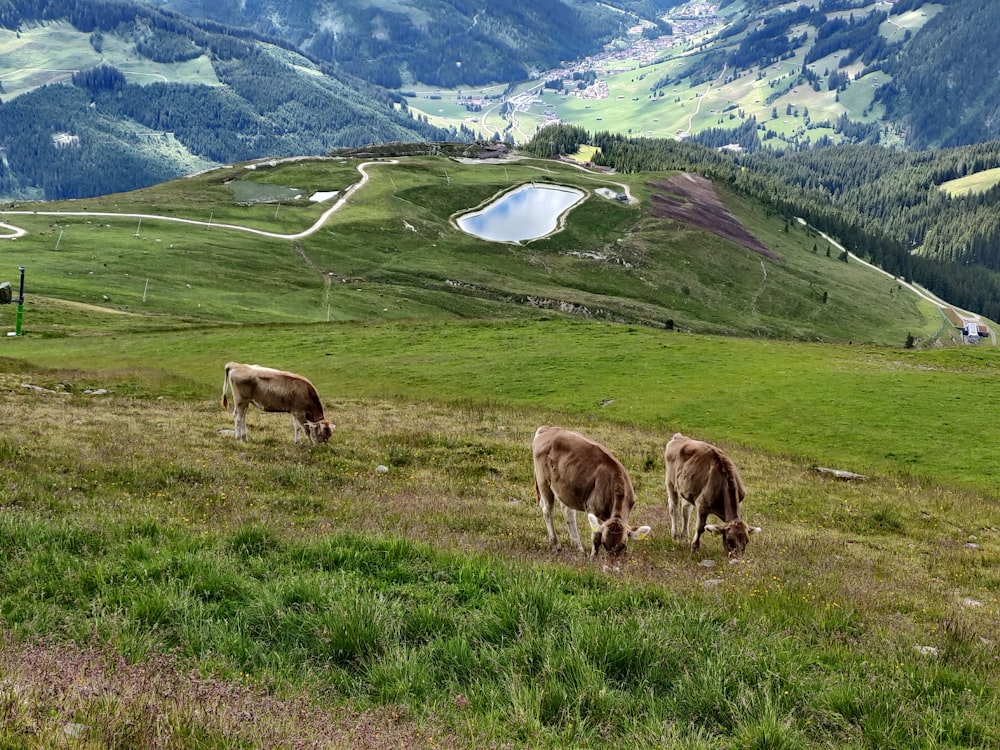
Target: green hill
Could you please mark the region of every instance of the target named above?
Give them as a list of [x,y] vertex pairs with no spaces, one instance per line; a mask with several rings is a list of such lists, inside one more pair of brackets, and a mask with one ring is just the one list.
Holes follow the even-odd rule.
[[[407,157],[367,167],[371,180],[313,234],[291,238],[316,222],[333,201],[311,202],[313,193],[347,190],[360,180],[358,159],[339,158],[236,165],[134,192],[78,201],[25,206],[5,212],[5,219],[30,231],[17,241],[18,257],[30,268],[31,288],[40,310],[31,314],[35,333],[85,329],[92,324],[85,315],[63,320],[64,306],[41,301],[55,299],[110,308],[100,326],[131,331],[178,319],[195,324],[502,317],[507,318],[575,317],[697,332],[901,346],[910,334],[923,344],[948,339],[949,328],[937,310],[892,279],[858,262],[844,262],[840,248],[797,222],[789,222],[717,185],[707,195],[729,208],[732,220],[770,251],[766,255],[655,208],[677,191],[663,174],[616,175],[582,170],[571,164],[529,159],[466,163],[443,157]],[[563,230],[541,239],[514,245],[481,241],[457,229],[451,218],[517,185],[530,182],[566,184],[589,194]],[[269,186],[292,197],[247,201],[243,185]],[[632,204],[607,198],[625,188],[636,198]],[[227,225],[248,226],[277,236],[262,237]],[[170,216],[199,224],[168,222],[155,216]]]

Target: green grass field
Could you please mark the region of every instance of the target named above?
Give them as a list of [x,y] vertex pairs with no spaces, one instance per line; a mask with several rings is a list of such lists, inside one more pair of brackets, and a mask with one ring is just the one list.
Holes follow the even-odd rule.
[[[572,165],[526,159],[490,164],[464,164],[441,158],[410,158],[403,163],[371,165],[371,181],[312,234],[304,235],[340,198],[311,202],[313,192],[347,191],[361,180],[356,160],[324,159],[215,170],[136,193],[37,206],[9,205],[0,218],[30,231],[10,244],[10,269],[26,265],[30,300],[27,324],[35,334],[48,336],[92,329],[93,317],[65,317],[66,302],[106,309],[101,325],[127,330],[162,325],[164,317],[189,324],[421,319],[427,317],[534,317],[565,314],[659,327],[670,321],[681,331],[899,345],[911,334],[924,344],[948,339],[950,328],[937,311],[886,277],[857,264],[840,262],[827,241],[796,223],[788,223],[732,196],[726,196],[733,212],[783,258],[773,263],[700,230],[656,218],[643,203],[628,205],[600,196],[598,189],[622,190],[624,183],[646,205],[660,175],[609,175],[588,173]],[[565,231],[515,246],[480,241],[454,228],[453,216],[517,185],[532,181],[568,184],[589,192]],[[276,203],[239,201],[233,187],[257,183],[272,189],[295,188],[301,197]]]
[[[650,183],[667,175],[591,175],[575,167],[531,161],[472,165],[416,157],[370,167],[370,180],[315,234],[286,240],[223,227],[240,222],[280,235],[301,233],[331,206],[302,200],[239,205],[228,179],[311,192],[349,189],[360,177],[352,160],[323,160],[210,173],[133,194],[60,204],[23,204],[0,217],[30,234],[0,246],[10,277],[26,265],[25,335],[0,340],[0,747],[163,748],[599,748],[988,748],[1000,742],[998,455],[990,406],[999,354],[993,347],[948,347],[942,315],[885,276],[826,254],[824,240],[723,192],[732,212],[786,260],[773,263],[688,226],[651,216]],[[606,443],[630,471],[639,497],[631,518],[655,529],[620,566],[549,548],[532,485],[529,438],[544,423],[579,429]],[[742,514],[761,528],[741,565],[728,564],[715,537],[695,555],[670,537],[663,485],[663,447],[675,430],[720,444],[739,465],[748,493]],[[532,178],[592,189],[627,180],[637,205],[589,197],[559,235],[518,246],[478,242],[453,228],[453,214]],[[234,441],[232,417],[219,404],[224,364],[229,359],[284,367],[311,378],[336,429],[329,445],[294,445],[289,416],[249,413],[249,442]],[[198,220],[200,225],[96,216],[115,209]],[[586,305],[588,316],[526,304],[528,296]],[[837,481],[816,466],[860,472],[864,481]],[[41,209],[85,211],[85,217],[31,213]],[[0,322],[11,329],[14,306],[4,306]],[[922,344],[903,349],[907,330]]]
[[1000,168],[995,169],[988,169],[940,184],[940,188],[951,197],[955,197],[975,193],[985,192],[994,187],[1000,179]]

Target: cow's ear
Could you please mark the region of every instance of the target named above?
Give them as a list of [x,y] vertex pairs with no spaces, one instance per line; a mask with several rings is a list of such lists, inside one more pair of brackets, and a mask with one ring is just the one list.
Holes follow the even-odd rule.
[[638,540],[643,539],[651,534],[651,526],[645,525],[635,529],[631,530],[629,533],[630,538]]
[[712,533],[721,534],[723,531],[723,527],[718,525],[713,524],[709,524],[704,527],[704,529]]
[[601,524],[598,518],[592,513],[588,513],[588,519],[590,527],[593,532],[597,532],[601,530]]
[[761,532],[763,528],[759,527],[749,527],[749,533],[752,534],[756,534]]

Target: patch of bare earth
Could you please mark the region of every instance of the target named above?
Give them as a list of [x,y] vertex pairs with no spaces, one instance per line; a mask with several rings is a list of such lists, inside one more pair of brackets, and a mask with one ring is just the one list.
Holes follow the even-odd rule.
[[783,259],[765,246],[744,227],[728,210],[719,197],[712,182],[704,177],[690,173],[682,173],[663,181],[653,181],[646,184],[654,191],[651,197],[653,215],[660,218],[668,218],[696,226],[776,261]]
[[296,750],[353,748],[363,750],[402,748],[430,750],[456,746],[456,739],[445,732],[412,725],[396,711],[386,708],[354,713],[340,707],[322,708],[302,697],[276,697],[261,685],[245,685],[204,676],[193,670],[185,670],[176,659],[160,655],[134,664],[109,648],[82,647],[70,644],[15,644],[8,638],[0,641],[0,722],[8,733],[41,742],[72,743],[73,739],[103,747],[138,747],[155,750],[190,747],[193,737],[217,737],[212,747],[248,747]]

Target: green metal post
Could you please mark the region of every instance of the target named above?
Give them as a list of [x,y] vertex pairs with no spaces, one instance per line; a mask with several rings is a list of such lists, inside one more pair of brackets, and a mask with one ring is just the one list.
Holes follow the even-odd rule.
[[25,267],[20,265],[20,282],[18,302],[18,306],[16,316],[16,328],[15,333],[18,337],[22,335],[22,322],[23,314],[24,292],[24,279]]

